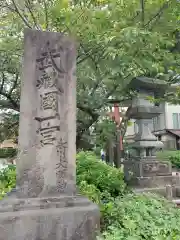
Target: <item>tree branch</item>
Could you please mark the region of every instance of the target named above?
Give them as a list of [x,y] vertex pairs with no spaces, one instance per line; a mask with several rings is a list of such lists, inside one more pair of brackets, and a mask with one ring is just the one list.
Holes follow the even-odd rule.
[[15,107],[9,100],[0,100],[0,105],[1,109],[11,109],[17,111],[21,110],[20,109],[20,106],[16,105]]
[[0,73],[2,74],[2,80],[0,90],[1,93],[3,90],[5,81],[5,77],[4,72]]
[[19,111],[20,107],[18,103],[13,99],[11,95],[8,95],[10,94],[3,91],[2,92],[1,90],[0,95],[4,96],[7,100],[8,101],[1,100],[1,104],[4,103],[5,103],[4,107],[2,106],[3,108],[7,108],[7,107],[9,103],[9,108],[14,110]]
[[[103,50],[105,48],[102,49],[102,46],[100,45],[99,44],[96,48],[92,49],[92,48],[88,50],[86,50],[85,55],[85,56],[78,61],[77,62],[77,64],[79,64],[89,58],[89,56],[94,54],[98,52],[100,50]],[[80,56],[78,56],[77,59],[78,60],[79,57],[80,59]]]
[[88,123],[84,124],[85,125],[81,128],[79,128],[79,131],[77,132],[76,141],[76,145],[78,149],[78,146],[83,134],[97,121],[99,116],[94,117],[96,118],[90,120]]
[[99,117],[99,114],[94,111],[96,110],[89,108],[91,107],[80,105],[82,104],[77,103],[77,108],[82,111],[85,112],[93,118]]
[[141,10],[141,16],[142,26],[144,26],[145,18],[145,0],[140,0]]
[[12,0],[13,5],[15,9],[14,10],[19,16],[27,27],[32,29],[32,28],[27,19],[26,20],[26,16],[25,18],[21,13],[21,12],[18,8],[15,2],[15,0]]
[[167,8],[168,8],[168,2],[165,2],[156,14],[146,23],[144,27],[148,27],[153,21],[157,21],[157,19],[159,19],[163,13],[163,10]]
[[47,31],[49,27],[48,14],[48,10],[46,2],[46,0],[43,0],[44,7],[45,15],[46,29]]
[[35,17],[33,12],[31,8],[31,4],[30,0],[26,0],[25,3],[26,8],[28,9],[34,23],[34,26],[38,29],[40,30],[41,29],[38,25]]
[[[114,85],[113,89],[112,89],[107,93],[105,98],[107,99],[112,95],[119,85],[119,83],[118,83]],[[131,74],[130,72],[128,75],[123,78],[123,80],[127,79]]]
[[8,93],[8,94],[10,97],[13,91],[16,87],[18,82],[19,75],[17,72],[15,80],[11,88]]
[[129,121],[131,116],[131,112],[132,106],[129,106],[124,117],[123,117],[121,122],[119,126],[119,129],[121,129],[121,133],[123,139],[124,137],[127,129],[128,123]]

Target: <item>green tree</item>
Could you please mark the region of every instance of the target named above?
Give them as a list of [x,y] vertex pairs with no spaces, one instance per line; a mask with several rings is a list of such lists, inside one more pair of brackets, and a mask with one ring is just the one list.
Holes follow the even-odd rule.
[[[179,58],[179,45],[177,34],[179,31],[179,19],[180,5],[178,1],[156,0],[145,1],[143,0],[111,0],[107,1],[99,0],[94,1],[38,0],[34,1],[26,0],[22,1],[12,0],[3,0],[1,4],[0,16],[1,20],[1,24],[0,61],[1,76],[0,83],[0,105],[2,109],[8,109],[19,111],[20,81],[20,70],[22,50],[22,40],[23,36],[22,29],[26,27],[37,29],[56,31],[61,31],[72,35],[76,40],[78,44],[77,67],[77,106],[78,110],[77,129],[77,145],[82,137],[93,124],[97,122],[99,118],[107,107],[112,104],[112,97],[116,102],[120,103],[126,99],[131,99],[132,93],[124,90],[126,86],[134,77],[143,76],[155,77],[160,75],[164,77],[170,69],[173,73],[173,77],[178,74]],[[125,116],[123,124],[128,121],[128,116]],[[171,81],[172,77],[167,80]]]

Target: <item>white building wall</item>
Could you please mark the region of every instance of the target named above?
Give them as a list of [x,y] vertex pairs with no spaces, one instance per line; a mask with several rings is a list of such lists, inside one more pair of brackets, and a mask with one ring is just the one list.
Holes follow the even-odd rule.
[[132,119],[129,121],[131,122],[130,126],[127,127],[127,130],[125,136],[133,136],[135,133],[135,121],[136,120]]
[[163,112],[164,113],[162,113],[158,116],[153,119],[153,131],[157,131],[166,129],[166,117],[165,113],[166,109],[166,103],[161,103],[161,104],[160,106]]
[[[160,114],[157,118],[153,120],[153,124],[149,127],[153,130],[151,131],[158,131],[168,129],[174,129],[173,122],[173,113],[178,113],[179,119],[179,127],[180,125],[180,105],[173,105],[166,103],[164,104],[162,104],[162,105],[164,112],[165,113]],[[132,125],[127,127],[126,135],[124,136],[131,136],[135,134],[135,129],[137,129],[135,125],[135,120],[130,120],[132,123]],[[180,127],[179,128],[180,130]]]
[[[174,129],[173,120],[173,113],[177,113],[179,116],[179,126],[180,124],[180,105],[173,105],[166,103],[165,110],[166,125],[166,129]],[[179,128],[180,130],[180,127]]]

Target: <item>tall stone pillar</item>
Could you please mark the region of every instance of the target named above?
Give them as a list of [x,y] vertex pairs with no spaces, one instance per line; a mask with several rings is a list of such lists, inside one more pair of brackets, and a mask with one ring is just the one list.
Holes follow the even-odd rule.
[[17,163],[17,186],[14,194],[0,202],[0,240],[88,240],[94,240],[99,223],[99,214],[98,207],[87,199],[76,194],[76,118],[76,90],[75,63],[76,55],[74,42],[60,33],[45,32],[29,30],[26,30],[24,41],[24,62],[22,70],[23,74],[22,78],[20,110],[19,145],[19,153]]
[[29,197],[46,196],[50,194],[56,195],[60,193],[72,194],[75,190],[75,163],[76,147],[75,143],[76,139],[76,80],[74,75],[75,71],[75,47],[72,41],[58,33],[36,32],[27,30],[25,36],[25,47],[23,73],[23,79],[21,87],[20,117],[19,138],[19,154],[17,168],[17,188],[20,197]]

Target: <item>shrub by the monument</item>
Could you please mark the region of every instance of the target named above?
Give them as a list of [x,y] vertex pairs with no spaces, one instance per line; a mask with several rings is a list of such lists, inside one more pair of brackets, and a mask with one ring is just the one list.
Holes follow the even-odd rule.
[[179,169],[180,169],[180,152],[179,150],[177,151],[166,151],[158,152],[157,155],[158,158],[163,161],[163,160],[167,160],[171,162],[173,167]]
[[171,162],[173,167],[178,168],[176,169],[180,169],[180,153],[177,154],[173,156],[170,156],[169,159]]
[[15,172],[16,167],[13,165],[9,165],[9,166],[5,168],[0,170],[0,199],[8,192],[14,187],[15,187],[16,183],[16,170]]
[[[81,152],[77,154],[77,184],[81,192],[97,203],[101,200],[108,201],[109,198],[119,196],[123,194],[126,188],[123,178],[123,173],[119,170],[105,164],[100,160],[91,152]],[[10,165],[10,166],[2,170],[0,174],[0,181],[2,188],[0,189],[4,188],[4,192],[14,187],[15,185],[15,165],[14,167]]]
[[80,185],[82,181],[83,182],[87,182],[86,183],[91,185],[95,185],[96,187],[101,193],[104,192],[108,193],[111,197],[116,197],[124,194],[124,193],[126,189],[126,185],[124,181],[124,176],[121,170],[115,168],[103,163],[94,153],[90,152],[83,152],[83,151],[77,154],[77,184]]
[[120,199],[117,199],[111,204],[109,216],[109,229],[102,234],[104,235],[100,237],[99,240],[145,240],[180,240],[180,209],[177,209],[174,205],[170,204],[167,200],[163,199],[151,194],[143,194],[139,195],[129,194]]

